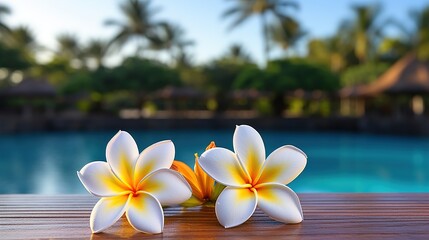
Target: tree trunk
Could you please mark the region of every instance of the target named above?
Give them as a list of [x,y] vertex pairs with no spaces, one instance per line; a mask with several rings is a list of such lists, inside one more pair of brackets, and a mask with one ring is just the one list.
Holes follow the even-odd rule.
[[168,52],[169,52],[170,58],[170,63],[172,67],[176,67],[178,66],[177,61],[178,63],[177,58],[175,52],[173,48],[170,48]]
[[139,58],[143,58],[143,51],[145,47],[145,45],[144,47],[145,42],[143,38],[143,37],[139,36],[141,37],[137,40],[137,43],[135,55],[134,57]]
[[266,21],[265,14],[263,13],[261,13],[261,20],[262,28],[263,34],[262,32],[264,44],[264,53],[265,65],[269,64],[268,63],[269,57],[269,53],[270,49],[268,41],[268,29]]

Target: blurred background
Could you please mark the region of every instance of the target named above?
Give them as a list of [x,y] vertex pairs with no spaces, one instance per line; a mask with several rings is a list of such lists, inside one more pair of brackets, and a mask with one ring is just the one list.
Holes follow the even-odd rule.
[[89,161],[104,160],[105,145],[119,129],[128,131],[134,136],[141,150],[158,140],[172,139],[176,146],[176,158],[193,166],[193,153],[201,153],[212,139],[220,146],[232,148],[232,135],[236,124],[248,124],[259,130],[266,144],[267,154],[284,144],[292,144],[304,150],[309,157],[306,171],[290,186],[299,192],[429,192],[429,106],[429,46],[429,0],[404,1],[400,0],[361,1],[357,0],[317,1],[313,0],[185,0],[100,0],[84,1],[22,0],[0,1],[0,193],[36,193],[41,194],[86,193],[75,173]]

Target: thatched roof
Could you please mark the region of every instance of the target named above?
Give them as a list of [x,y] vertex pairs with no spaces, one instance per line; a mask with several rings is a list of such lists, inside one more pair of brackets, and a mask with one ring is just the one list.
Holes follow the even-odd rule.
[[405,93],[406,94],[414,94],[429,93],[429,61],[423,61],[418,59],[415,54],[409,54],[398,61],[375,81],[367,85],[343,88],[340,92],[340,97],[365,97],[374,96],[382,93],[391,94]]
[[0,90],[0,96],[3,97],[52,97],[56,95],[56,91],[54,87],[45,80],[40,80],[27,78],[20,82],[20,83]]

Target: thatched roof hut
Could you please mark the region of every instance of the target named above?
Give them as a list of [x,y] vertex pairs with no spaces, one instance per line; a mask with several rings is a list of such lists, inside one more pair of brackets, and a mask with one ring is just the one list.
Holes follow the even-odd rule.
[[36,99],[41,99],[45,100],[44,112],[46,116],[53,116],[53,109],[51,104],[46,104],[52,98],[56,96],[56,89],[50,84],[46,80],[38,79],[27,78],[17,84],[10,86],[0,90],[0,98],[6,99],[14,99],[16,98],[26,100],[21,103],[21,114],[23,119],[32,120],[33,116],[34,108],[36,108],[32,102]]
[[56,91],[54,87],[45,80],[27,78],[22,81],[18,84],[0,90],[0,97],[20,97],[27,98],[48,97],[53,97],[56,95]]
[[382,93],[391,94],[411,94],[409,95],[429,93],[429,61],[423,61],[418,59],[415,54],[411,53],[398,61],[375,81],[370,84],[345,88],[340,91],[340,95],[342,98],[353,97],[369,97],[378,95]]

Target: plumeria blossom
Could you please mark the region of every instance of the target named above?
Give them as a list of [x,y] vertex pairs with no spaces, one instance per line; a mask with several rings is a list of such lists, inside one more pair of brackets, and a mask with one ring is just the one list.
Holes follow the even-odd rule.
[[307,161],[307,157],[304,152],[294,146],[288,145],[283,146],[277,149],[273,152],[265,159],[265,147],[262,138],[256,130],[246,125],[236,126],[233,138],[233,145],[235,153],[225,148],[215,148],[208,150],[202,154],[199,162],[204,171],[217,181],[227,186],[221,193],[216,201],[215,210],[219,223],[226,228],[237,226],[248,220],[254,212],[257,206],[274,220],[286,223],[300,223],[303,219],[303,214],[298,196],[286,185],[295,179],[303,170]]
[[101,198],[93,208],[90,218],[90,228],[95,233],[100,232],[111,226],[125,213],[128,220],[132,227],[139,231],[152,234],[161,233],[164,225],[164,215],[161,205],[172,205],[179,204],[191,197],[191,188],[183,177],[178,173],[169,169],[174,159],[175,151],[174,144],[170,141],[162,141],[154,144],[143,150],[140,154],[136,143],[129,133],[120,130],[108,143],[106,149],[106,156],[107,162],[97,161],[89,163],[82,168],[77,174],[84,187],[92,194]]
[[[186,164],[180,161],[174,161],[172,165],[171,169],[175,170],[181,173],[185,178],[190,185],[192,189],[192,197],[180,205],[188,207],[214,203],[222,190],[225,186],[217,182],[203,171],[199,163],[199,158],[197,153],[195,153],[195,158],[194,171]],[[216,147],[215,142],[212,141],[205,149],[208,150]]]

